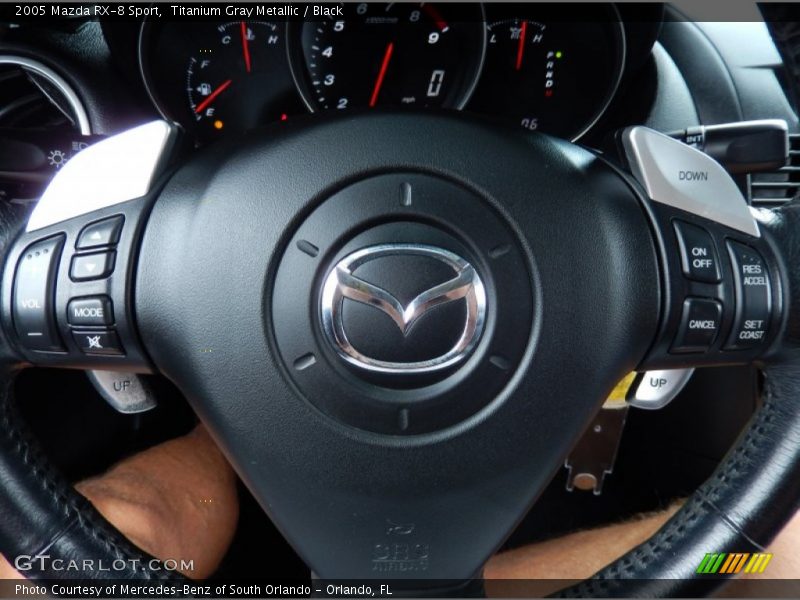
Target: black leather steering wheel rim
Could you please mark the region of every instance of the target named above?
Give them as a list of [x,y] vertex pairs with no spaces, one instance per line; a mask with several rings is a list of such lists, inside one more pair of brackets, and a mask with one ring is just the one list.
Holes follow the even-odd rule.
[[[790,315],[786,328],[785,352],[763,370],[766,378],[764,402],[738,442],[714,474],[656,535],[585,582],[561,593],[565,596],[694,595],[706,594],[725,582],[719,578],[693,578],[697,555],[711,550],[760,551],[770,542],[797,509],[800,488],[800,409],[793,400],[800,386],[800,368],[798,315]],[[12,389],[14,371],[10,368],[3,372],[4,385],[0,401],[2,432],[0,451],[0,512],[11,517],[0,522],[0,545],[7,556],[43,553],[66,560],[88,556],[125,560],[137,566],[114,572],[114,578],[156,579],[181,578],[172,572],[151,568],[151,558],[131,544],[49,467],[25,432],[14,409]],[[800,305],[800,203],[794,202],[771,213],[771,217],[762,221],[762,227],[782,251],[791,309]],[[4,251],[21,223],[19,218],[3,220]],[[30,573],[35,578],[58,578],[64,574],[46,569]]]
[[560,597],[699,597],[707,595],[726,583],[723,577],[693,577],[700,557],[710,551],[762,552],[793,515],[799,506],[800,488],[797,477],[800,472],[800,440],[798,434],[800,415],[795,407],[800,381],[800,368],[792,362],[764,369],[766,380],[763,403],[734,447],[708,480],[692,494],[671,519],[652,537],[600,571],[590,579],[560,592]]
[[[74,560],[78,564],[88,557],[107,565],[114,564],[114,568],[93,571],[93,579],[137,579],[153,581],[185,581],[184,577],[176,571],[165,569],[163,563],[135,546],[110,523],[52,467],[27,429],[16,409],[14,392],[14,374],[5,369],[0,402],[0,426],[3,432],[0,442],[0,479],[3,483],[0,502],[4,509],[2,545],[7,560],[31,580],[63,578],[64,565]],[[46,567],[30,569],[31,562]]]

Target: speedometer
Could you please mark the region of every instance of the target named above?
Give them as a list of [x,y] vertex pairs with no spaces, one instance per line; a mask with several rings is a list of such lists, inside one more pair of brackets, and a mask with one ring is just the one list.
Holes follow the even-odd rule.
[[417,108],[445,107],[460,108],[467,102],[475,86],[484,56],[486,35],[482,6],[477,4],[458,6],[458,14],[449,4],[363,3],[344,5],[344,18],[298,24],[293,66],[299,86],[308,105],[311,110],[385,106]]

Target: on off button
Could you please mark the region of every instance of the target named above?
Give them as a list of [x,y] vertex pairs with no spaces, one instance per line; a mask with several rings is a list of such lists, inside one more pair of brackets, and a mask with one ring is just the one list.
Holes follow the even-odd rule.
[[713,240],[710,234],[701,227],[680,221],[675,221],[674,226],[681,254],[682,269],[685,276],[693,280],[704,282],[715,283],[720,281],[720,273],[717,254]]

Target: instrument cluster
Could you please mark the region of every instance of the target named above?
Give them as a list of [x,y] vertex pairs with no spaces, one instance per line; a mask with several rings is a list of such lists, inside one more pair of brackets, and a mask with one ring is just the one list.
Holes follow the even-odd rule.
[[301,113],[389,107],[401,109],[455,109],[504,118],[530,130],[538,130],[568,139],[577,140],[601,117],[617,90],[625,61],[625,32],[618,13],[612,4],[571,5],[443,3],[345,3],[342,16],[288,23],[268,20],[173,22],[144,21],[139,36],[139,65],[149,96],[164,117],[179,123],[201,144],[230,133],[240,133],[264,123],[288,119]]

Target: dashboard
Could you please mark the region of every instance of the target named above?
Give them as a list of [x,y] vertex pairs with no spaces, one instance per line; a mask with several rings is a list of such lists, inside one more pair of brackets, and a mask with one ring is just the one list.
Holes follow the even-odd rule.
[[580,138],[604,113],[618,89],[626,61],[626,34],[618,10],[611,4],[580,5],[577,20],[574,5],[414,3],[348,3],[341,6],[340,14],[314,19],[289,21],[204,19],[196,22],[145,20],[138,31],[138,68],[148,94],[161,115],[182,125],[198,144],[309,112],[367,110],[383,107],[416,110],[458,109],[487,116],[573,140]]

